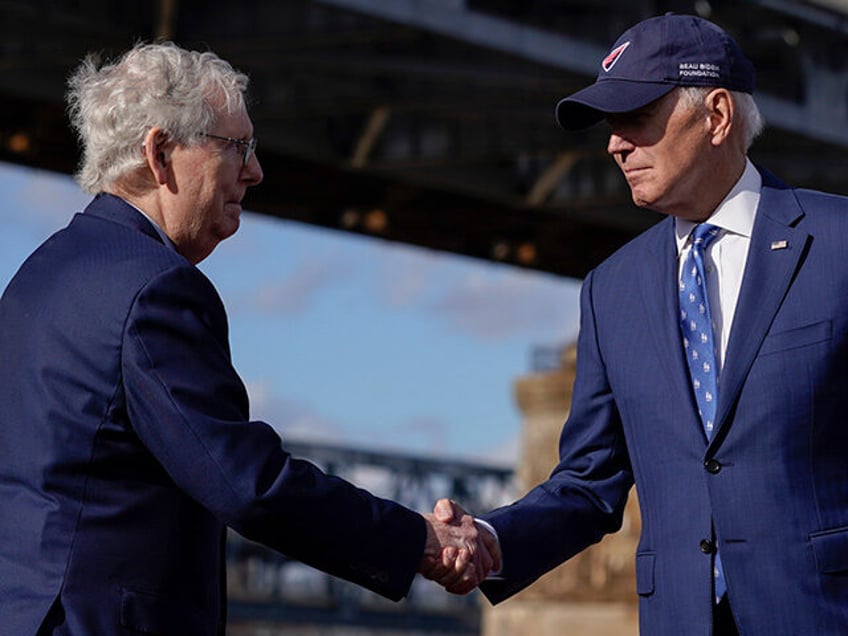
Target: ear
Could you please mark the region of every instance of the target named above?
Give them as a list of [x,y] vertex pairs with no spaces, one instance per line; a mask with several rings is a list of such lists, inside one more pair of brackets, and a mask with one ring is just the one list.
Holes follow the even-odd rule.
[[143,153],[148,167],[155,181],[159,185],[163,185],[169,182],[169,171],[173,144],[168,133],[163,129],[159,127],[154,127],[149,130],[145,136],[143,146]]
[[711,143],[715,146],[720,146],[727,140],[733,128],[735,109],[734,101],[729,91],[723,88],[717,88],[710,92],[705,99],[705,105],[707,109],[709,120],[709,130],[711,137]]

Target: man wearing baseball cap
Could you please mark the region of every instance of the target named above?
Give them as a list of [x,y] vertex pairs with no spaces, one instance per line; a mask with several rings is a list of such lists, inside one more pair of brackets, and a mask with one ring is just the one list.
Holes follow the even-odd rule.
[[602,61],[596,83],[558,102],[555,118],[564,129],[580,129],[605,119],[610,129],[608,151],[624,173],[635,204],[669,216],[619,250],[586,277],[582,290],[576,378],[570,414],[562,432],[559,463],[548,480],[513,504],[481,516],[499,537],[503,570],[480,587],[495,604],[519,591],[548,571],[620,526],[628,492],[635,483],[641,508],[642,532],[635,559],[641,634],[667,636],[848,634],[848,287],[844,240],[848,235],[848,198],[788,187],[747,159],[747,149],[763,125],[753,98],[754,70],[736,43],[718,26],[694,16],[666,15],[641,22],[624,33]]

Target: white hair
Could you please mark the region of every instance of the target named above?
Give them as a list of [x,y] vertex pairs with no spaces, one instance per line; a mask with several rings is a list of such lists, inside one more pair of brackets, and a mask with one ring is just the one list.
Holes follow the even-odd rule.
[[70,119],[82,146],[83,156],[76,178],[80,186],[90,194],[103,191],[122,177],[145,166],[141,149],[147,132],[153,127],[161,127],[176,143],[195,143],[203,133],[211,131],[220,112],[233,113],[244,107],[248,78],[212,52],[187,51],[169,42],[151,44],[138,44],[113,63],[101,65],[92,55],[83,61],[69,79],[67,96]]
[[[736,107],[736,111],[742,132],[746,151],[750,148],[757,136],[761,134],[765,126],[764,120],[752,95],[741,91],[730,91],[732,97]],[[690,107],[705,107],[704,98],[715,88],[696,86],[679,88],[680,98]]]

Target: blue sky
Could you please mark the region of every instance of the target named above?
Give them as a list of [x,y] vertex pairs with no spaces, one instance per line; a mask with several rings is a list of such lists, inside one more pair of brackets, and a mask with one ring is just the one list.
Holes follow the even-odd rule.
[[[217,287],[229,312],[233,361],[250,392],[252,418],[268,421],[285,437],[467,459],[511,461],[518,454],[521,417],[513,398],[513,382],[528,371],[533,346],[559,346],[577,338],[578,281],[245,213],[239,233],[221,244],[200,266]],[[26,256],[53,231],[65,225],[74,212],[82,209],[89,199],[69,177],[0,163],[2,233],[0,237],[0,285],[3,289]]]

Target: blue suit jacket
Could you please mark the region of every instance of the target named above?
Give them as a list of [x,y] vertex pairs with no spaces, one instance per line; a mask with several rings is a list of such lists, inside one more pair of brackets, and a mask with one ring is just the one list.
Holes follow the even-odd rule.
[[394,503],[377,498],[286,454],[275,431],[262,422],[248,421],[248,401],[242,383],[231,366],[225,310],[215,290],[202,273],[162,241],[148,220],[118,198],[101,194],[63,230],[51,237],[25,262],[0,299],[0,632],[5,636],[33,636],[37,631],[85,636],[132,633],[210,635],[224,630],[225,526],[309,564],[397,600],[408,591],[423,550],[426,529],[420,516]]
[[711,555],[702,552],[701,541],[710,538],[714,525],[735,616],[742,634],[848,634],[848,248],[848,199],[785,187],[766,174],[719,389],[717,430],[708,444],[691,390],[677,320],[677,263],[672,218],[665,219],[618,251],[585,279],[581,295],[581,321],[572,409],[561,436],[560,461],[550,478],[516,503],[483,516],[497,529],[503,549],[505,580],[483,585],[493,603],[508,597],[605,534],[619,529],[627,492],[635,481],[644,525],[636,557],[641,633],[653,636],[711,636]]

